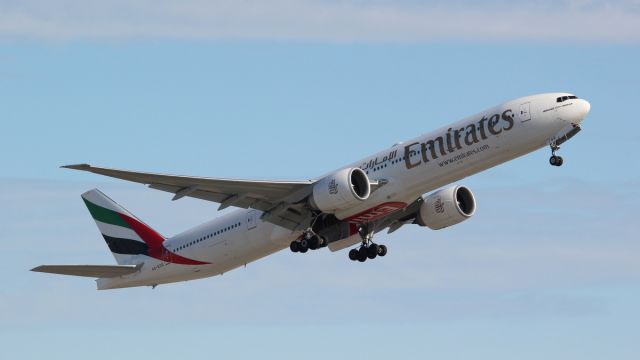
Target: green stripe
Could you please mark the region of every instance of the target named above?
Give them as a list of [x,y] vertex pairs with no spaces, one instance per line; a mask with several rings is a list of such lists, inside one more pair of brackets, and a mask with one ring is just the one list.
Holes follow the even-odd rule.
[[94,220],[109,224],[123,227],[130,228],[128,224],[124,220],[117,212],[101,207],[90,202],[83,198],[84,201],[88,209]]

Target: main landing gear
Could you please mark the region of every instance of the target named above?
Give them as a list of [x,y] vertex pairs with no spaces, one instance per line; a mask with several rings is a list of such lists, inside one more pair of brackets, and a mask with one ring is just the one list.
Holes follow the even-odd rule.
[[373,231],[369,231],[369,229],[365,226],[361,226],[357,229],[362,239],[362,243],[359,249],[351,249],[349,252],[349,258],[353,261],[365,262],[368,259],[374,259],[378,256],[384,257],[387,253],[387,247],[384,245],[380,245],[373,243],[372,239],[373,237]]
[[298,252],[305,253],[309,250],[315,250],[327,246],[327,241],[310,230],[307,230],[300,239],[290,242],[290,250],[295,253]]
[[555,155],[556,151],[560,149],[560,146],[554,143],[553,142],[550,146],[552,151],[552,155],[549,160],[549,163],[553,166],[562,166],[563,162],[563,158],[560,156]]

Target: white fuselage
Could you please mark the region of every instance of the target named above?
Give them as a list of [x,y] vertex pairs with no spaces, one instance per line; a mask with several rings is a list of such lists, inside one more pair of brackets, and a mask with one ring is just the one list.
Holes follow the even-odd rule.
[[[578,99],[558,103],[555,99],[567,93],[550,93],[521,98],[500,105],[464,119],[430,133],[396,145],[345,167],[358,167],[365,171],[372,181],[385,179],[387,183],[358,205],[341,211],[335,214],[337,218],[359,221],[366,218],[368,211],[385,204],[409,204],[422,195],[438,188],[551,144],[556,138],[564,135],[582,120],[589,110],[589,105],[586,101]],[[185,257],[209,263],[205,265],[183,265],[165,262],[141,255],[138,263],[145,263],[140,271],[128,276],[97,280],[99,289],[104,289],[170,283],[219,275],[286,248],[294,240],[300,237],[301,231],[291,231],[260,219],[262,211],[241,209],[212,220],[166,240],[165,245],[167,249]]]

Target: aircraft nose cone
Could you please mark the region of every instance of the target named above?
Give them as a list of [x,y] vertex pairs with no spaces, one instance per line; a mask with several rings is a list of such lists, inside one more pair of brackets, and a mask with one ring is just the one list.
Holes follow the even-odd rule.
[[582,114],[582,116],[583,118],[587,116],[590,111],[591,107],[590,103],[589,102],[585,100],[581,100]]
[[572,121],[575,125],[579,125],[584,119],[588,114],[590,112],[591,106],[589,102],[583,99],[578,99],[575,104],[575,108]]

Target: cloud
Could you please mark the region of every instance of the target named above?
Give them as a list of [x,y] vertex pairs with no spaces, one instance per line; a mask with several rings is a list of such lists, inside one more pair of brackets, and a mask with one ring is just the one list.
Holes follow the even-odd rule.
[[26,0],[0,3],[0,36],[6,38],[30,38],[52,40],[95,39],[135,39],[144,38],[217,40],[232,39],[283,40],[346,42],[356,41],[371,42],[415,42],[419,41],[462,40],[518,41],[525,40],[556,41],[637,42],[640,38],[640,3],[636,0],[598,2],[589,0],[508,2],[499,0],[479,3],[471,1],[361,1],[277,0],[269,1],[249,0],[239,1],[235,0],[133,1],[116,0],[107,2],[94,0],[80,1],[62,1]]

